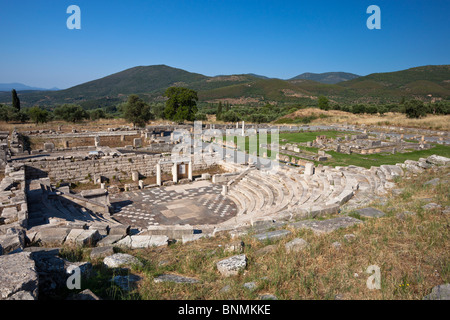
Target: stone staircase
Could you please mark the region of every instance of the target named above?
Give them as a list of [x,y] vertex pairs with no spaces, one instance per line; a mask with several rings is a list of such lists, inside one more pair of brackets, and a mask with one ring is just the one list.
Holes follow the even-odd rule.
[[47,224],[55,226],[66,225],[68,226],[81,225],[88,227],[93,224],[97,224],[114,225],[119,223],[111,218],[97,213],[87,209],[60,196],[55,192],[50,190],[38,182],[33,185],[28,192],[28,202],[29,208],[28,227],[30,228]]
[[363,205],[373,201],[376,197],[384,194],[395,185],[392,181],[394,177],[403,175],[403,170],[400,165],[373,167],[369,169],[354,166],[344,167],[316,167],[314,175],[307,175],[301,172],[298,168],[284,167],[279,168],[276,172],[262,171],[255,168],[247,168],[244,174],[240,175],[239,179],[230,183],[227,195],[238,206],[238,213],[236,218],[229,221],[231,223],[247,223],[262,218],[271,218],[276,219],[287,215],[299,217],[311,217],[331,213],[337,213],[341,207],[347,203],[351,205]]

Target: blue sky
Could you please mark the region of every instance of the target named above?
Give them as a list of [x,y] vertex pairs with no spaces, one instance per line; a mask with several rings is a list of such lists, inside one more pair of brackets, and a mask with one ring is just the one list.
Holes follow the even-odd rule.
[[[450,0],[354,0],[330,1],[208,0],[172,1],[58,0],[0,0],[0,83],[20,82],[32,86],[65,88],[102,77],[134,66],[163,64],[207,75],[253,73],[285,79],[306,72],[344,71],[364,75],[376,72],[395,71],[422,65],[450,64],[450,24],[448,18],[450,11]],[[66,27],[67,7],[73,4],[81,8],[81,30],[70,30]],[[370,30],[366,27],[367,7],[373,4],[381,8],[381,30]]]

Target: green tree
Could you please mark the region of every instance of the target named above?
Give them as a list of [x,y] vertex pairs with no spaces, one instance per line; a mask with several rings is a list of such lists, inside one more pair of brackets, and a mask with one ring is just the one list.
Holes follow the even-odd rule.
[[377,106],[373,105],[368,105],[365,109],[365,113],[371,114],[375,114],[378,113],[378,109]]
[[151,105],[151,109],[156,119],[164,119],[164,114],[165,104],[161,102],[159,102]]
[[65,104],[61,106],[56,107],[54,111],[54,115],[56,119],[61,119],[68,122],[73,122],[73,123],[81,121],[84,119],[88,119],[89,117],[88,113],[79,105],[73,104]]
[[0,104],[0,121],[4,121],[7,122],[12,120],[12,116],[15,112],[14,108],[11,107],[11,106]]
[[355,104],[357,105],[353,105],[351,109],[351,112],[355,114],[361,114],[366,112],[366,106],[363,104]]
[[222,118],[221,116],[222,121],[227,122],[237,122],[241,120],[241,115],[232,110],[227,112],[226,112],[222,114]]
[[219,102],[217,109],[216,118],[218,120],[222,119],[221,118],[222,113],[223,111],[222,102]]
[[329,104],[329,100],[324,96],[319,96],[318,99],[318,108],[322,110],[329,110],[330,108]]
[[168,99],[166,102],[166,107],[164,112],[165,118],[170,120],[177,121],[185,121],[183,120],[191,121],[195,121],[195,115],[197,112],[197,106],[198,96],[196,91],[190,89],[179,87],[171,87],[166,90],[165,95]]
[[44,123],[48,122],[49,117],[49,113],[47,110],[43,109],[38,106],[33,106],[32,108],[28,109],[28,111],[27,112],[30,118],[36,125],[40,123]]
[[149,120],[154,119],[154,115],[151,113],[150,106],[137,95],[133,94],[128,97],[127,103],[122,106],[123,117],[128,121],[132,122],[134,127],[144,127]]
[[405,112],[407,117],[410,118],[415,118],[417,119],[426,116],[426,110],[424,105],[422,101],[416,100],[411,100],[404,103]]
[[12,89],[12,105],[14,109],[18,112],[19,112],[21,108],[20,103],[20,99],[18,97],[17,93],[15,89]]
[[107,118],[107,116],[106,111],[100,108],[98,109],[92,110],[88,112],[90,120],[94,120],[103,119]]

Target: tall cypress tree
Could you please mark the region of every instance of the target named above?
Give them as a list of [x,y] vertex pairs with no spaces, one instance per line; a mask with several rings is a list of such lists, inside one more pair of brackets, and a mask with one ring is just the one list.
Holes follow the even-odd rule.
[[216,116],[216,119],[219,120],[221,119],[222,111],[222,104],[223,103],[219,102]]
[[20,111],[20,101],[17,95],[17,93],[15,89],[13,89],[12,92],[12,105],[14,109],[18,112]]

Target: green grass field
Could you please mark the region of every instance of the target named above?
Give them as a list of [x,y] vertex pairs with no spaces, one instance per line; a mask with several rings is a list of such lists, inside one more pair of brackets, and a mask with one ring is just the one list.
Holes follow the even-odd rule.
[[[368,168],[372,166],[378,166],[383,164],[394,165],[397,163],[402,163],[406,160],[416,160],[427,157],[434,154],[446,157],[450,157],[450,146],[435,144],[431,149],[392,154],[388,153],[373,154],[367,155],[338,153],[334,151],[326,151],[333,157],[327,161],[319,162],[315,161],[315,165],[320,164],[331,166],[344,166],[353,165]],[[285,133],[279,133],[280,146],[289,143],[303,143],[315,140],[317,136],[324,135],[330,138],[342,137],[346,135],[356,134],[353,132],[329,131],[317,131],[315,132]],[[259,135],[257,139],[246,137],[245,142],[245,148],[246,152],[252,154],[255,149],[258,155],[262,156],[263,152],[266,152],[268,157],[275,159],[276,154],[264,148],[260,148],[260,143],[267,143],[271,144],[271,135],[268,135],[267,138],[260,142]],[[238,137],[234,141],[242,151],[244,148],[244,139]],[[318,148],[301,146],[299,148],[307,151],[317,153]],[[283,154],[282,149],[279,153]],[[299,158],[294,156],[294,158],[301,159]]]

